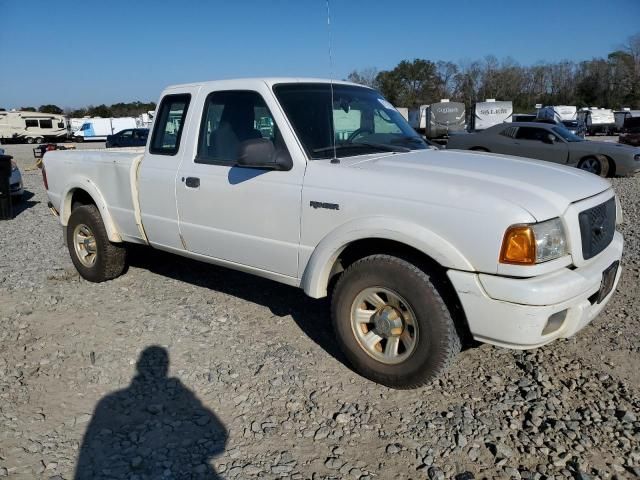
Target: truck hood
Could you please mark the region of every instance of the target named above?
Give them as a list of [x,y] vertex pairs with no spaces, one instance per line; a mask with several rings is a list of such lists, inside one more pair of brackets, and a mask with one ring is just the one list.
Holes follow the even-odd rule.
[[571,203],[593,196],[610,188],[609,182],[592,174],[576,169],[547,162],[503,155],[475,152],[417,150],[413,152],[356,159],[342,159],[343,164],[350,167],[378,171],[398,185],[405,185],[404,196],[418,196],[431,185],[446,186],[449,191],[462,192],[467,199],[476,195],[497,197],[503,201],[517,205],[529,212],[538,222],[562,215]]

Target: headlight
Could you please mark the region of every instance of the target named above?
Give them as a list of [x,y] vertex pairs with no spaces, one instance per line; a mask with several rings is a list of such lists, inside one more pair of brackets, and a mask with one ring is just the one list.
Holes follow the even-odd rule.
[[563,225],[559,217],[544,222],[526,225],[514,225],[508,228],[504,236],[500,256],[500,263],[523,265],[532,265],[552,260],[567,255],[567,243]]
[[11,170],[14,171],[18,169],[16,161],[12,159],[11,162]]
[[636,154],[635,156],[634,154],[634,160],[636,161],[640,161],[640,154]]

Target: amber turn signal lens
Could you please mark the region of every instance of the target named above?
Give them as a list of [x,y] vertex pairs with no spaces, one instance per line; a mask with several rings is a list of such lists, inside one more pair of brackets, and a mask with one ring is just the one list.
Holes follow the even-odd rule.
[[500,262],[508,264],[531,265],[536,264],[536,243],[534,234],[532,228],[528,226],[512,226],[506,232],[503,241],[500,256]]

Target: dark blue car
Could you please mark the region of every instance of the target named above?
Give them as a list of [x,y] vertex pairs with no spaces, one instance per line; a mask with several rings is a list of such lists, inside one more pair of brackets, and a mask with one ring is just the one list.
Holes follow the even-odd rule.
[[145,146],[148,139],[149,129],[143,128],[137,128],[135,129],[126,129],[112,135],[107,136],[106,143],[106,148],[123,147]]

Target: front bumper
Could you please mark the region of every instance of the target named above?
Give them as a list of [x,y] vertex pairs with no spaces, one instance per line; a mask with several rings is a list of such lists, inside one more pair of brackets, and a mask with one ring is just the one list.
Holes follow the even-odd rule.
[[[526,349],[542,346],[558,338],[569,338],[588,324],[601,312],[613,295],[623,269],[618,268],[612,291],[598,304],[597,299],[604,270],[616,261],[620,261],[622,254],[623,236],[617,231],[610,245],[586,266],[573,269],[565,268],[553,273],[530,278],[511,278],[451,270],[447,273],[463,306],[471,333],[476,340],[509,348]],[[566,312],[564,320],[558,323],[558,319]]]

